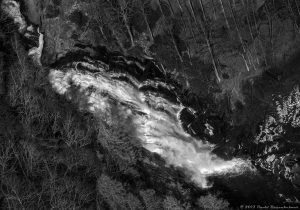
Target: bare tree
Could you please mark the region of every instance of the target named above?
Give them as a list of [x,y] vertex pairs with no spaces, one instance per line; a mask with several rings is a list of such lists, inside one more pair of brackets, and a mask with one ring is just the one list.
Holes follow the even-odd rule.
[[111,32],[111,36],[115,39],[117,44],[122,51],[125,55],[127,51],[124,46],[125,37],[124,30],[124,23],[121,22],[119,16],[120,18],[120,13],[118,9],[114,7],[110,1],[102,0],[97,1],[95,2],[91,0],[92,1],[90,5],[90,11],[93,18],[96,22],[101,34],[106,41],[108,40],[108,36],[106,36],[104,29],[106,28]]
[[133,2],[129,0],[118,0],[118,3],[120,7],[120,15],[122,18],[128,34],[130,38],[131,46],[132,47],[134,47],[135,46],[133,34],[132,34],[129,23],[129,20],[133,13],[133,9],[132,4]]
[[[197,39],[198,35],[197,37],[197,31],[198,31],[199,34],[199,30],[195,30],[194,29],[195,27],[192,20],[190,19],[194,19],[189,7],[186,3],[185,0],[182,1],[185,3],[183,3],[179,1],[178,1],[181,6],[181,8],[184,6],[187,12],[185,13],[181,13],[183,14],[187,14],[186,17],[187,23],[188,21],[189,30],[192,35],[192,38],[195,45],[193,46],[197,46],[197,47],[199,51],[200,52],[201,52],[201,48],[203,48],[200,43]],[[196,29],[198,29],[197,27],[197,23],[195,23],[196,25]],[[206,46],[205,47],[206,49]]]
[[231,14],[233,18],[234,23],[240,43],[242,47],[242,51],[244,51],[240,54],[244,61],[245,65],[247,69],[247,71],[250,71],[248,63],[247,53],[246,50],[242,37],[238,24],[237,19],[235,14],[234,9],[235,4],[233,4],[232,5],[231,0],[229,0],[229,5]]
[[260,33],[257,20],[256,17],[256,15],[254,9],[253,1],[250,0],[249,6],[251,9],[254,22],[254,26],[256,34],[257,33],[259,45],[261,49],[263,56],[265,64],[267,65],[268,61],[267,63],[266,55],[262,42],[260,38]]
[[298,15],[300,15],[300,11],[299,7],[298,2],[299,1],[295,0],[295,4],[297,9]]
[[[179,1],[180,0],[177,0],[177,5],[179,6],[180,18],[180,23],[183,27],[184,33],[187,34],[188,32],[186,24],[186,21],[183,20],[183,10]],[[188,56],[190,64],[192,64],[191,62],[191,58],[190,49],[186,42],[184,42],[185,48],[186,48],[186,52]],[[170,8],[173,18],[176,18],[176,16],[175,12],[173,8],[170,0],[168,0],[168,5]]]
[[174,11],[170,0],[167,0],[167,2],[173,17],[175,16],[175,12]]
[[273,18],[271,16],[271,12],[270,12],[267,4],[265,4],[264,9],[267,15],[269,30],[269,41],[271,44],[272,59],[273,57],[274,59],[274,55],[273,48],[274,50],[273,34],[273,20],[272,20]]
[[209,37],[209,33],[207,33],[207,31],[204,26],[203,22],[201,20],[199,21],[197,20],[194,7],[190,0],[187,1],[187,2],[190,8],[192,16],[194,20],[194,22],[199,26],[197,27],[201,29],[200,30],[204,35],[207,47],[208,47],[209,53],[211,57],[212,62],[215,74],[218,82],[221,82],[221,79],[218,72],[215,56],[213,51],[211,42]]
[[146,25],[150,38],[151,43],[154,43],[154,39],[153,32],[150,26],[147,16],[147,2],[143,0],[136,0],[136,4],[137,4],[144,21],[144,22]]
[[[246,14],[247,12],[246,17],[247,23],[251,38],[253,44],[255,40],[254,36],[255,38],[255,36],[252,29],[251,24],[250,18],[249,15],[249,9],[248,11],[249,6],[248,1],[246,0],[247,1],[246,3],[245,0],[242,0],[242,2],[244,6],[246,9]],[[258,58],[257,57],[256,55],[256,61],[258,65],[260,63]],[[258,49],[254,48],[254,52],[257,56],[257,50]],[[256,71],[256,69],[255,64],[253,64],[253,65]]]
[[[174,34],[172,30],[173,29],[169,27],[171,26],[167,27],[167,31],[170,36],[171,36],[171,40],[172,42],[177,55],[179,58],[182,63],[183,61],[182,57],[175,40]],[[158,7],[163,19],[163,22],[167,22],[168,20],[163,11],[162,4],[161,0],[157,0],[157,3]]]
[[217,14],[216,16],[217,10],[216,5],[214,0],[211,0],[211,4],[213,8],[213,15],[215,22],[217,19]]
[[300,30],[298,25],[297,22],[297,17],[293,10],[293,8],[291,4],[290,0],[286,0],[288,1],[284,1],[287,8],[290,13],[292,19],[294,23],[294,25],[299,34],[300,34]]
[[203,19],[206,24],[207,22],[207,17],[203,3],[203,1],[202,0],[198,0],[201,10]]
[[101,34],[105,41],[107,41],[108,40],[106,34],[104,32],[104,27],[106,27],[108,23],[106,19],[108,18],[105,18],[106,14],[101,12],[102,8],[104,7],[104,3],[103,1],[100,1],[95,4],[96,3],[92,4],[91,2],[90,11],[92,13],[92,17],[97,23],[97,25],[99,29]]
[[230,26],[228,20],[225,10],[223,3],[223,2],[224,1],[220,0],[219,1],[221,5],[222,12],[225,18],[226,26],[227,24],[227,29],[230,30]]

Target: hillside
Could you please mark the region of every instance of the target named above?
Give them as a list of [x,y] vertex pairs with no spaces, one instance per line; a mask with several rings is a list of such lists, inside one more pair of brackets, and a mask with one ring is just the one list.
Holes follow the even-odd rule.
[[299,107],[300,100],[299,81],[300,2],[296,0],[279,1],[269,0],[96,0],[0,0],[0,177],[0,209],[187,209],[221,209],[256,208],[260,205],[297,207],[300,198]]

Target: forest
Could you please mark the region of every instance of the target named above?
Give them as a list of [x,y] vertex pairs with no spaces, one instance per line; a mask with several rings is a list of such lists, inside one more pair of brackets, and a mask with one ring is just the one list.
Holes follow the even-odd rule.
[[[114,209],[176,210],[203,209],[216,210],[239,209],[241,205],[252,205],[258,198],[262,205],[279,204],[299,205],[299,178],[299,89],[295,88],[299,83],[300,2],[296,0],[277,1],[273,0],[78,0],[0,0],[0,198],[0,209]],[[168,164],[164,158],[146,149],[137,137],[135,125],[131,117],[124,119],[119,103],[113,100],[110,110],[113,114],[109,117],[102,113],[95,114],[89,110],[90,102],[81,87],[71,83],[69,92],[64,95],[54,91],[49,74],[54,69],[61,69],[64,73],[73,65],[72,61],[80,63],[85,59],[91,63],[86,68],[76,64],[73,70],[92,71],[95,66],[111,70],[116,74],[126,71],[131,71],[137,74],[135,69],[158,69],[166,75],[160,79],[156,72],[146,73],[136,80],[171,83],[179,96],[181,104],[198,112],[188,131],[193,138],[211,142],[217,146],[214,152],[225,159],[239,157],[250,158],[255,166],[267,171],[265,180],[272,181],[266,188],[269,192],[265,200],[254,191],[240,193],[238,187],[230,189],[216,176],[216,186],[206,190],[196,185],[182,168]],[[207,131],[195,134],[195,128],[207,127],[208,122],[215,128],[214,137],[210,138]],[[158,86],[145,88],[164,98],[173,97]],[[131,78],[128,74],[121,79],[129,83]],[[273,154],[275,162],[268,162]],[[272,189],[276,179],[281,180]]]

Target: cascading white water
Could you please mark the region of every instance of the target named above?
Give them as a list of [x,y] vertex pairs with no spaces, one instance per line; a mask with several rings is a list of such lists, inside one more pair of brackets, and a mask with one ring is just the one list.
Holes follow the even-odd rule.
[[[113,79],[111,77],[113,73],[109,73],[100,68],[97,73],[88,73],[77,70],[76,65],[75,68],[69,68],[62,70],[51,70],[49,75],[50,81],[55,91],[61,95],[65,94],[67,95],[71,88],[71,84],[79,89],[79,92],[84,93],[89,105],[88,110],[94,114],[103,113],[109,120],[109,115],[113,114],[109,103],[108,96],[119,102],[120,107],[124,105],[122,115],[126,116],[131,115],[136,131],[136,135],[146,149],[159,155],[164,158],[169,165],[182,168],[191,176],[193,181],[203,188],[208,187],[207,177],[213,175],[229,173],[240,173],[251,166],[247,161],[239,159],[234,159],[226,161],[211,153],[214,147],[212,144],[200,141],[195,139],[185,132],[181,126],[178,118],[178,114],[183,107],[180,105],[172,103],[164,98],[152,92],[143,92],[126,82]],[[96,68],[90,64],[81,61],[81,65],[91,68]],[[144,85],[130,77],[131,82],[140,86]],[[88,91],[92,86],[93,92]]]

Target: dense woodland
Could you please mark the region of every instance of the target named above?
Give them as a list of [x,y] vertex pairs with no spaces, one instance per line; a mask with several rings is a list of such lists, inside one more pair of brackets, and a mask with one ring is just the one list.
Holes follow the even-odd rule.
[[[226,200],[219,198],[219,194],[198,193],[198,197],[192,198],[188,187],[182,179],[171,177],[172,170],[159,168],[152,163],[156,162],[162,164],[162,160],[143,150],[131,134],[130,122],[121,122],[117,115],[112,126],[106,125],[100,115],[97,119],[84,110],[84,101],[78,94],[75,103],[68,102],[60,96],[56,95],[51,89],[48,79],[48,68],[36,66],[27,55],[27,48],[12,21],[3,15],[1,19],[0,35],[1,41],[1,87],[0,114],[1,118],[0,125],[0,181],[0,201],[1,209],[162,209],[227,209],[229,204]],[[82,111],[77,109],[76,105],[83,107]],[[122,23],[126,23],[126,15],[124,18]]]
[[[124,53],[137,46],[143,47],[145,52],[152,54],[168,66],[172,68],[169,63],[166,63],[166,54],[170,54],[171,59],[177,60],[177,69],[184,69],[183,65],[192,64],[198,56],[202,62],[211,64],[216,80],[219,82],[224,79],[229,79],[222,75],[225,63],[221,61],[224,54],[231,54],[242,59],[242,66],[238,68],[250,71],[260,71],[261,68],[268,67],[274,67],[280,63],[276,63],[277,43],[290,40],[278,40],[281,38],[278,33],[281,27],[277,22],[289,19],[292,23],[293,30],[296,37],[299,32],[299,17],[300,13],[298,1],[247,1],[249,0],[229,1],[218,0],[208,1],[201,0],[193,1],[145,0],[117,1],[102,1],[89,3],[87,8],[94,19],[93,20],[98,27],[104,40],[111,38],[115,39]],[[166,46],[166,52],[159,52],[155,47]],[[142,39],[146,36],[146,41]]]
[[[287,67],[298,54],[299,34],[299,2],[295,0],[284,1],[262,0],[253,1],[247,0],[215,0],[211,1],[201,0],[184,1],[180,0],[131,0],[127,1],[121,0],[81,1],[74,10],[73,1],[67,2],[59,1],[40,1],[41,8],[41,26],[46,35],[46,47],[44,59],[44,63],[54,63],[60,57],[71,51],[77,51],[77,43],[95,46],[105,46],[112,51],[119,51],[126,55],[142,58],[155,58],[162,68],[174,73],[183,84],[202,97],[212,97],[224,102],[223,106],[229,110],[236,109],[236,103],[246,104],[247,98],[244,94],[244,83],[250,81],[253,89],[257,88],[255,82],[259,76],[266,74],[273,81],[278,81],[289,74]],[[255,92],[254,97],[261,101],[267,100]],[[264,90],[260,88],[259,92]]]

